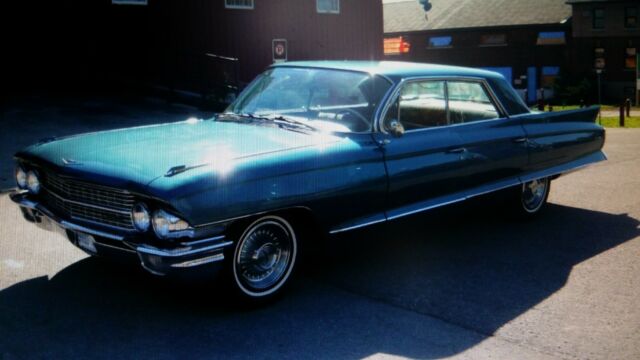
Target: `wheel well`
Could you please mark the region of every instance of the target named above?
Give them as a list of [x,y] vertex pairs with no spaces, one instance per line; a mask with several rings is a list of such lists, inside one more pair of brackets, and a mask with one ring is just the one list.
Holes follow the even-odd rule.
[[251,223],[260,218],[269,215],[277,215],[287,220],[297,233],[303,234],[305,238],[316,238],[320,236],[324,233],[320,225],[311,209],[303,207],[294,207],[296,208],[291,208],[262,213],[246,217],[235,221],[230,224],[227,231],[229,237],[236,241],[240,237],[242,233]]

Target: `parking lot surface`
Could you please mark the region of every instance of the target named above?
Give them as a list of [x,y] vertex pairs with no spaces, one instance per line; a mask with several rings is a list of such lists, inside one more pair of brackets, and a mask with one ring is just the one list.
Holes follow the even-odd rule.
[[0,359],[29,358],[263,358],[267,359],[336,358],[346,359],[403,357],[410,358],[511,359],[640,359],[640,130],[615,129],[608,131],[606,149],[610,160],[554,181],[548,210],[531,222],[512,222],[490,201],[485,199],[333,238],[317,254],[314,264],[306,268],[285,298],[271,305],[251,310],[239,308],[229,301],[216,282],[187,282],[154,277],[135,267],[117,265],[89,258],[58,236],[27,224],[7,196],[0,196]]

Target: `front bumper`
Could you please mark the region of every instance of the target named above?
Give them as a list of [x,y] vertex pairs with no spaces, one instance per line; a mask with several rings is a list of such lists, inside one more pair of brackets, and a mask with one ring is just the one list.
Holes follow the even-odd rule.
[[130,235],[124,235],[86,226],[58,217],[43,205],[29,198],[28,193],[20,192],[15,192],[9,195],[12,200],[19,205],[25,219],[43,229],[60,233],[76,246],[90,255],[110,256],[112,254],[137,255],[143,268],[156,275],[164,275],[177,270],[191,268],[224,260],[224,249],[232,245],[223,235],[180,243],[172,249],[162,248],[149,244],[131,241]]

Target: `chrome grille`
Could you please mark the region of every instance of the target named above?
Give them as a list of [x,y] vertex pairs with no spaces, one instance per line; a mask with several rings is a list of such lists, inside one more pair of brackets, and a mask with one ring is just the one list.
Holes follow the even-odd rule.
[[131,213],[135,200],[134,196],[129,192],[117,189],[61,177],[46,171],[42,177],[43,189],[43,202],[48,205],[54,210],[74,219],[89,221],[95,223],[112,226],[129,230],[134,230]]

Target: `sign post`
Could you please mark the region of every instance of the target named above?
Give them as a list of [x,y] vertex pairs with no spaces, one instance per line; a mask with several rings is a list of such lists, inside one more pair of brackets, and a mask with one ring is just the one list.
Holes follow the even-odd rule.
[[599,121],[598,121],[600,126],[601,124],[601,108],[602,104],[601,93],[601,81],[602,69],[598,69],[596,70],[597,76],[598,96],[598,102],[599,108],[600,108],[598,117]]
[[636,54],[636,99],[635,104],[636,106],[640,106],[640,52]]

